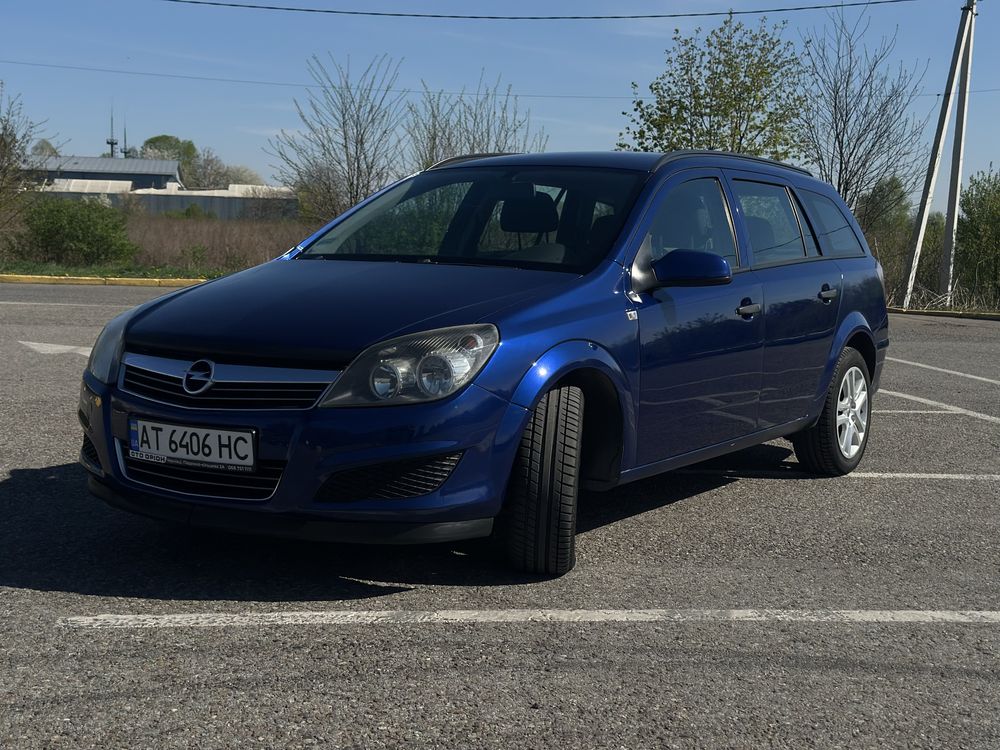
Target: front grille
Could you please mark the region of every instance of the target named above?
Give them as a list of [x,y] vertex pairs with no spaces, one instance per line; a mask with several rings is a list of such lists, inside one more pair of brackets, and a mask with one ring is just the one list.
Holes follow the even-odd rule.
[[133,459],[128,455],[127,446],[122,445],[121,450],[124,475],[130,480],[161,489],[199,496],[240,500],[266,500],[274,493],[281,478],[286,462],[258,460],[256,470],[252,473],[237,472],[214,468],[198,468],[148,462]]
[[160,402],[189,408],[254,410],[305,409],[314,405],[327,388],[328,382],[214,382],[205,392],[195,395],[188,394],[183,387],[183,378],[146,369],[133,365],[126,364],[122,383],[123,389],[131,393]]
[[335,473],[323,484],[316,496],[317,502],[350,502],[368,499],[405,499],[428,494],[438,489],[449,477],[463,455],[459,453],[365,466]]
[[84,435],[81,450],[81,455],[84,460],[92,466],[97,468],[101,468],[99,456],[95,446],[88,436]]

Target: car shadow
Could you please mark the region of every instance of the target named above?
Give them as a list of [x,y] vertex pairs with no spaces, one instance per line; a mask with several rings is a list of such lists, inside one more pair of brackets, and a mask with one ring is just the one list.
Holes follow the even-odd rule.
[[[409,590],[417,585],[487,586],[527,584],[540,579],[509,571],[491,545],[484,541],[405,547],[345,545],[219,533],[166,525],[109,508],[86,491],[84,470],[75,463],[49,467],[14,469],[0,484],[0,587],[159,600],[296,602],[370,599]],[[662,475],[601,493],[582,494],[577,525],[581,533],[691,498],[737,480],[732,476],[715,472]],[[759,466],[779,464],[784,454],[775,446],[758,446],[741,459]]]

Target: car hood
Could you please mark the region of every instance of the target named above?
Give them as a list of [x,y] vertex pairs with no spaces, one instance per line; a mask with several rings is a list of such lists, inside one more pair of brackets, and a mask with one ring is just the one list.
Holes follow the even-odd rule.
[[141,310],[130,323],[125,335],[126,351],[244,363],[331,368],[344,367],[366,347],[396,335],[480,321],[491,322],[490,316],[548,290],[571,283],[578,277],[569,274],[500,267],[330,260],[281,260],[268,263],[182,291]]

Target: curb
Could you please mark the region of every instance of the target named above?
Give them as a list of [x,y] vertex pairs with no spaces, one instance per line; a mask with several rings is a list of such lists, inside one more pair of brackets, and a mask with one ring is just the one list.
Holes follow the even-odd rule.
[[890,307],[887,309],[889,313],[907,315],[959,318],[981,320],[1000,321],[1000,313],[956,311],[912,309],[908,310],[900,308]]
[[0,283],[41,284],[92,285],[127,286],[158,287],[185,287],[202,283],[206,279],[160,278],[100,277],[80,276],[52,276],[9,274],[0,274]]

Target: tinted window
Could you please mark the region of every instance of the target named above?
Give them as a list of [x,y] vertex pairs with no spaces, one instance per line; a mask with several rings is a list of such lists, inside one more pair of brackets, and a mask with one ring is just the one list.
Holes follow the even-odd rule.
[[441,169],[424,172],[393,187],[336,225],[299,255],[299,259],[372,260],[513,266],[583,273],[591,269],[606,256],[617,237],[641,187],[645,173],[608,169],[515,166]]
[[799,260],[805,257],[805,246],[786,188],[776,185],[738,180],[733,182],[733,191],[740,204],[749,236],[755,265]]
[[802,191],[802,197],[813,221],[820,238],[820,243],[825,255],[836,257],[849,257],[865,255],[864,249],[843,213],[834,201],[822,195],[808,191]]
[[719,181],[714,178],[701,178],[688,181],[672,189],[659,205],[649,232],[653,261],[676,249],[695,250],[711,252],[726,258],[734,269],[739,264],[734,236],[724,195]]
[[816,257],[821,255],[812,226],[806,216],[798,199],[793,196],[793,209],[797,218],[801,232],[805,241],[806,253],[807,257]]

